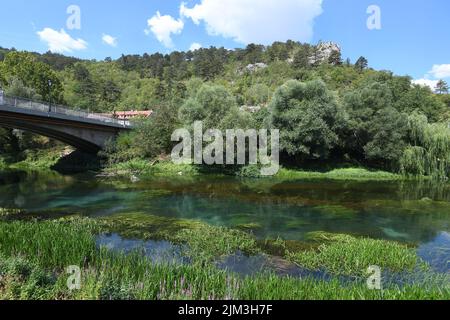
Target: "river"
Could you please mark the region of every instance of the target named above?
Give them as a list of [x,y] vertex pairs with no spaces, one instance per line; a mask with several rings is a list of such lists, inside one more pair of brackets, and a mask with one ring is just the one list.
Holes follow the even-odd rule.
[[133,183],[126,179],[101,178],[89,173],[73,175],[63,175],[49,171],[26,172],[22,171],[5,171],[0,173],[0,207],[24,209],[29,212],[51,212],[55,214],[79,214],[92,217],[136,213],[199,220],[212,225],[243,229],[253,233],[260,239],[275,239],[279,237],[288,240],[303,240],[309,232],[322,231],[398,241],[415,246],[420,256],[432,265],[435,270],[444,273],[450,271],[450,184],[440,184],[429,181],[357,182],[323,180],[281,181],[274,179],[241,179],[230,177],[202,176],[193,178],[179,177],[149,179]]

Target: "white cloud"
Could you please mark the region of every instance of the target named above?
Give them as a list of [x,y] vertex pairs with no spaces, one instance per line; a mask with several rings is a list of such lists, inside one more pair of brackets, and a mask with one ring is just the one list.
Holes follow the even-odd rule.
[[201,0],[201,3],[191,8],[187,8],[185,3],[181,3],[180,12],[181,16],[189,18],[196,24],[205,23],[207,31],[210,35],[220,35],[224,37],[231,38],[240,43],[249,44],[247,43],[270,44],[275,41],[284,41],[290,39],[305,42],[310,41],[313,35],[313,27],[314,19],[322,13],[322,0],[281,0],[277,1],[269,0]]
[[193,42],[195,43],[192,43],[189,50],[191,51],[195,51],[200,49],[201,47],[202,49],[202,45],[199,43]]
[[117,43],[117,38],[116,38],[112,36],[107,34],[103,34],[102,38],[102,42],[105,44],[113,47],[117,47],[118,41]]
[[443,64],[439,65],[433,65],[432,70],[427,73],[437,79],[450,78],[450,64]]
[[172,16],[168,15],[161,16],[160,12],[158,10],[156,14],[147,21],[148,26],[151,30],[145,30],[146,34],[153,33],[160,42],[164,44],[164,46],[168,48],[173,47],[172,34],[180,34],[184,27],[184,23],[181,19],[175,20]]
[[50,51],[58,53],[71,52],[75,50],[83,50],[87,48],[88,44],[87,42],[81,39],[74,39],[62,29],[59,32],[50,28],[45,28],[41,31],[37,32],[38,35],[42,41],[46,42],[48,46]]
[[433,91],[435,91],[438,81],[439,80],[434,80],[426,79],[422,78],[424,79],[417,79],[412,81],[412,83],[418,85],[426,87],[428,87]]

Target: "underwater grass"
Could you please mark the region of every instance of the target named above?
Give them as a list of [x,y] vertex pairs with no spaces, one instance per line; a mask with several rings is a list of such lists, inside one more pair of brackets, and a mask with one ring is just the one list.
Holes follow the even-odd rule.
[[417,266],[426,267],[424,263],[418,257],[414,249],[392,241],[378,240],[366,238],[357,238],[349,235],[333,234],[318,232],[309,235],[310,240],[323,242],[316,250],[293,252],[288,252],[287,255],[290,260],[298,265],[311,270],[323,270],[335,275],[352,276],[365,276],[368,268],[374,265],[394,272],[407,271],[411,271]]
[[241,251],[247,254],[253,254],[259,251],[255,238],[243,231],[208,225],[199,221],[162,217],[139,213],[132,214],[116,215],[101,219],[99,223],[103,225],[108,231],[113,232],[128,238],[166,240],[178,244],[186,244],[187,248],[185,254],[195,263],[208,263],[221,256],[232,254],[238,251]]

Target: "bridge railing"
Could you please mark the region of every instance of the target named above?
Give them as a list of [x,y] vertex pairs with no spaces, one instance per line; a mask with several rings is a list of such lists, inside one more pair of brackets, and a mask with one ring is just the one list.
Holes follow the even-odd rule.
[[63,106],[34,101],[29,99],[7,96],[3,95],[0,100],[0,104],[11,106],[22,109],[47,113],[52,114],[57,114],[70,116],[77,117],[85,119],[90,119],[108,123],[116,124],[124,127],[128,127],[131,125],[129,121],[125,120],[121,120],[106,116],[88,112],[80,110],[70,109]]

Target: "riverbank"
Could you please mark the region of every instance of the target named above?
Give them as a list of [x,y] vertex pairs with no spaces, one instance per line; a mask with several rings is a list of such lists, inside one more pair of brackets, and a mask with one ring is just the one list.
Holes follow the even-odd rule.
[[[356,261],[374,261],[394,270],[409,270],[419,261],[412,249],[393,242],[351,238],[321,234],[310,235],[319,243],[311,247],[295,246],[280,239],[269,242],[258,243],[251,235],[241,231],[210,226],[197,222],[148,216],[147,218],[127,216],[105,219],[94,219],[71,217],[54,220],[37,221],[22,212],[2,210],[0,226],[0,299],[143,299],[147,300],[162,299],[251,299],[298,299],[450,299],[450,288],[441,286],[428,279],[426,284],[387,285],[381,290],[369,290],[364,281],[341,282],[335,270],[346,270],[348,274],[354,274]],[[212,262],[216,258],[241,250],[249,255],[264,252],[268,247],[286,252],[298,263],[315,270],[317,263],[325,262],[323,266],[337,276],[326,280],[286,277],[260,273],[245,277],[218,269]],[[188,245],[187,253],[190,263],[186,264],[170,263],[157,263],[139,250],[127,254],[98,246],[97,235],[110,232],[126,233],[134,239],[141,237],[148,238],[171,239],[172,243]],[[68,266],[78,266],[81,271],[81,287],[77,290],[69,290],[66,285],[70,275],[66,273]],[[388,255],[379,255],[388,249],[393,251]],[[337,252],[339,256],[352,259],[335,259]]]
[[[99,157],[84,154],[67,148],[60,147],[54,149],[31,151],[23,155],[23,160],[14,162],[10,159],[0,158],[0,169],[11,169],[33,170],[42,169],[51,169],[63,172],[100,171],[102,176],[136,178],[142,179],[156,177],[171,177],[176,176],[193,177],[206,174],[229,176],[235,176],[245,178],[274,178],[281,181],[308,180],[365,181],[390,181],[407,180],[412,178],[399,174],[367,168],[359,168],[355,167],[331,169],[326,171],[305,170],[301,168],[286,168],[282,167],[274,177],[260,177],[260,169],[256,166],[234,167],[203,166],[191,165],[177,165],[166,159],[152,161],[141,159],[137,159],[110,165],[106,165]],[[428,179],[426,176],[420,179]]]
[[[222,171],[216,168],[211,168],[192,165],[177,165],[168,161],[154,162],[143,160],[136,160],[117,164],[104,169],[105,174],[111,176],[140,177],[140,178],[151,177],[190,176],[198,176],[204,174],[211,174],[232,175],[245,178],[260,178],[265,179],[274,178],[282,181],[314,179],[340,180],[357,181],[388,181],[405,180],[409,178],[401,175],[383,171],[371,170],[364,168],[351,168],[335,169],[327,172],[307,171],[300,169],[292,169],[280,168],[279,172],[274,176],[265,178],[258,176],[259,168],[245,170],[249,167],[234,171]],[[250,170],[254,174],[248,174]]]

